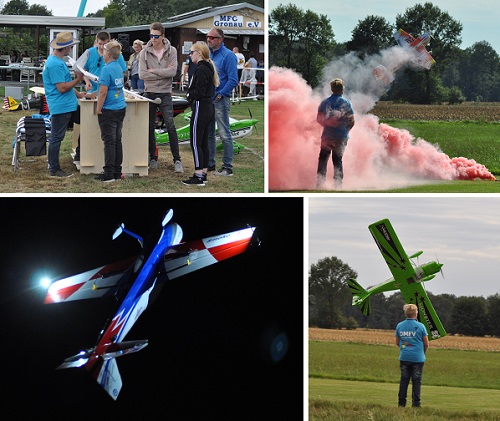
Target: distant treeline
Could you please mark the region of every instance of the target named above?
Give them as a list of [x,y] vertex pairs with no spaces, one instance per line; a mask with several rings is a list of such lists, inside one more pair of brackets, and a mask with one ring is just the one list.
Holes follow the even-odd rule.
[[[335,257],[328,257],[321,260],[311,266],[309,278],[309,326],[333,329],[343,328],[352,329],[357,328],[394,329],[399,322],[404,319],[403,310],[404,300],[399,292],[387,297],[383,294],[377,294],[370,296],[372,315],[364,316],[358,307],[352,307],[352,296],[346,283],[347,279],[357,277],[357,273],[339,259]],[[448,334],[460,334],[470,336],[500,336],[500,294],[495,294],[486,298],[473,296],[457,296],[450,294],[435,295],[428,292],[429,298]]]

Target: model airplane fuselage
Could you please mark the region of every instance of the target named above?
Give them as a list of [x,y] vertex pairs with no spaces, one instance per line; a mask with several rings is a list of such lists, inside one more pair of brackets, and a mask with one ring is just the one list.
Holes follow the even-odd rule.
[[427,295],[422,283],[433,279],[443,266],[441,263],[433,261],[420,265],[416,265],[410,260],[421,255],[422,250],[408,257],[399,240],[389,220],[385,219],[368,226],[370,231],[391,272],[393,277],[380,284],[366,290],[355,280],[349,278],[348,285],[353,296],[352,304],[359,307],[364,315],[369,315],[371,311],[369,297],[373,294],[397,290],[401,290],[402,295],[406,303],[416,304],[419,309],[418,320],[425,325],[430,340],[445,336],[446,332],[439,319]]
[[[251,227],[236,231],[187,243],[181,243],[183,234],[180,225],[170,222],[174,212],[170,210],[165,216],[162,223],[163,231],[158,241],[145,261],[142,254],[138,257],[102,267],[56,281],[50,285],[45,300],[46,304],[75,300],[95,298],[112,295],[117,296],[120,290],[129,288],[115,315],[106,327],[102,330],[95,347],[82,351],[74,356],[68,358],[57,368],[85,367],[113,399],[117,398],[122,386],[122,382],[115,359],[120,356],[139,351],[149,344],[147,340],[124,341],[125,337],[140,316],[148,306],[150,295],[156,285],[229,258],[244,252],[250,244],[255,228]],[[138,240],[143,246],[143,241],[141,237],[127,230],[123,224],[115,232],[113,239],[125,233]]]
[[431,55],[427,50],[426,47],[430,40],[431,35],[428,31],[416,38],[405,31],[400,29],[394,33],[394,37],[400,47],[408,49],[410,52],[410,59],[402,63],[399,63],[395,66],[388,68],[382,65],[377,66],[373,71],[376,79],[381,80],[387,84],[394,80],[394,73],[401,67],[409,61],[412,61],[425,69],[429,70],[435,61]]

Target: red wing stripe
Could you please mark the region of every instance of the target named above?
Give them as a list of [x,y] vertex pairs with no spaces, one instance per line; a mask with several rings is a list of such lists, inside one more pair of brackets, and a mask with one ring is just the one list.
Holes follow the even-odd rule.
[[47,304],[55,303],[66,300],[70,296],[76,292],[79,288],[85,284],[85,281],[80,283],[66,287],[64,287],[54,291],[50,290],[45,299],[44,303]]
[[242,240],[218,246],[213,247],[208,249],[209,251],[214,257],[218,262],[232,257],[239,254],[243,253],[246,249],[251,239],[247,238]]

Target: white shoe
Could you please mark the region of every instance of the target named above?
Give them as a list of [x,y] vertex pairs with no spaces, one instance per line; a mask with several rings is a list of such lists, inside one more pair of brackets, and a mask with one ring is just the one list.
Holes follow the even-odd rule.
[[80,161],[73,161],[73,163],[77,169],[78,170],[80,170]]
[[182,161],[177,160],[174,164],[174,172],[178,173],[182,173],[184,172],[182,163],[180,162]]

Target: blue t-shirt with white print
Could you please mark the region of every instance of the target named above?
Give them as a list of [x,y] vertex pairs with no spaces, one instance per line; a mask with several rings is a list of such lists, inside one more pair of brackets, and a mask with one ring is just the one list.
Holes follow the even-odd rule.
[[408,362],[421,363],[426,361],[424,350],[423,336],[427,336],[427,331],[424,325],[415,319],[406,319],[398,324],[396,328],[395,336],[400,338],[400,353],[399,360]]

